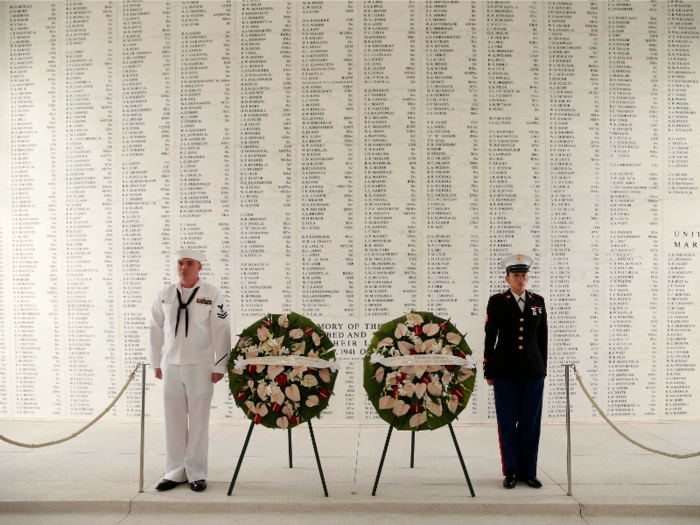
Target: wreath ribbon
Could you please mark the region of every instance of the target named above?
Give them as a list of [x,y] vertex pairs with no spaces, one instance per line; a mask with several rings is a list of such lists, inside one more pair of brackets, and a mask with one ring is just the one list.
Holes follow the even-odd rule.
[[387,367],[408,366],[414,366],[418,365],[427,366],[442,366],[447,365],[466,366],[469,368],[476,368],[476,362],[472,355],[467,355],[467,359],[456,356],[436,354],[428,355],[414,355],[390,357],[386,357],[374,352],[370,358],[370,363],[374,364],[379,363]]
[[326,368],[330,368],[334,374],[338,368],[338,364],[335,359],[326,360],[319,358],[314,358],[306,356],[265,356],[250,358],[240,357],[235,360],[234,368],[238,370],[242,370],[248,365],[288,366],[294,367],[303,366],[319,369]]

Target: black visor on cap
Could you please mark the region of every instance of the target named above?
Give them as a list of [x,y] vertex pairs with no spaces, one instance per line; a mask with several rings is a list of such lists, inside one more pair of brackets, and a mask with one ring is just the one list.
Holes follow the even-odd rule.
[[518,265],[512,265],[507,267],[506,270],[508,273],[521,272],[527,273],[528,272],[530,267],[528,265],[520,264]]

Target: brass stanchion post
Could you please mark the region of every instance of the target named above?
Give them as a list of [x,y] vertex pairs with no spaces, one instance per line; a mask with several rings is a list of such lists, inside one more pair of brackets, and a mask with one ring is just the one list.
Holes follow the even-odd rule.
[[145,434],[145,410],[146,388],[146,363],[142,363],[142,389],[141,412],[141,431],[140,454],[140,472],[139,493],[143,493],[144,481],[144,468]]
[[571,460],[571,427],[570,404],[570,385],[569,370],[571,365],[565,365],[566,399],[566,423],[567,445],[567,468],[568,488],[567,495],[572,496],[572,483]]

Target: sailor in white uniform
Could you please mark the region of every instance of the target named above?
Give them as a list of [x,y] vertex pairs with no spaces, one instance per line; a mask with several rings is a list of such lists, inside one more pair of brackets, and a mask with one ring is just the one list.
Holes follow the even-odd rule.
[[156,378],[163,380],[166,447],[166,472],[163,480],[156,488],[161,491],[168,490],[188,481],[193,492],[206,490],[209,415],[214,385],[224,377],[231,348],[231,337],[228,314],[222,293],[219,288],[199,277],[205,255],[193,250],[179,250],[172,255],[177,262],[178,282],[168,285],[159,292],[152,306],[150,333],[150,365],[155,371]]

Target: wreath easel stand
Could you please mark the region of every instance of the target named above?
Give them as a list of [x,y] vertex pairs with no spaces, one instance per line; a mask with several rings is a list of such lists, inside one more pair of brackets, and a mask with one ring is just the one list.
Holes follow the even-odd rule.
[[[470,491],[472,497],[475,497],[475,493],[457,440],[451,422],[448,426],[455,446],[458,457]],[[392,431],[394,427],[390,425],[382,455],[380,462],[373,489],[372,496],[376,496],[377,489],[391,437]],[[415,437],[416,431],[411,431],[411,447],[410,468],[414,468],[415,446]]]
[[[231,483],[227,495],[231,496],[233,490],[244,459],[255,424],[252,420],[249,428]],[[328,497],[328,492],[324,475],[312,426],[310,419],[308,423],[311,439],[318,468],[325,497]],[[289,468],[293,468],[292,439],[292,431],[291,427],[288,431]]]

